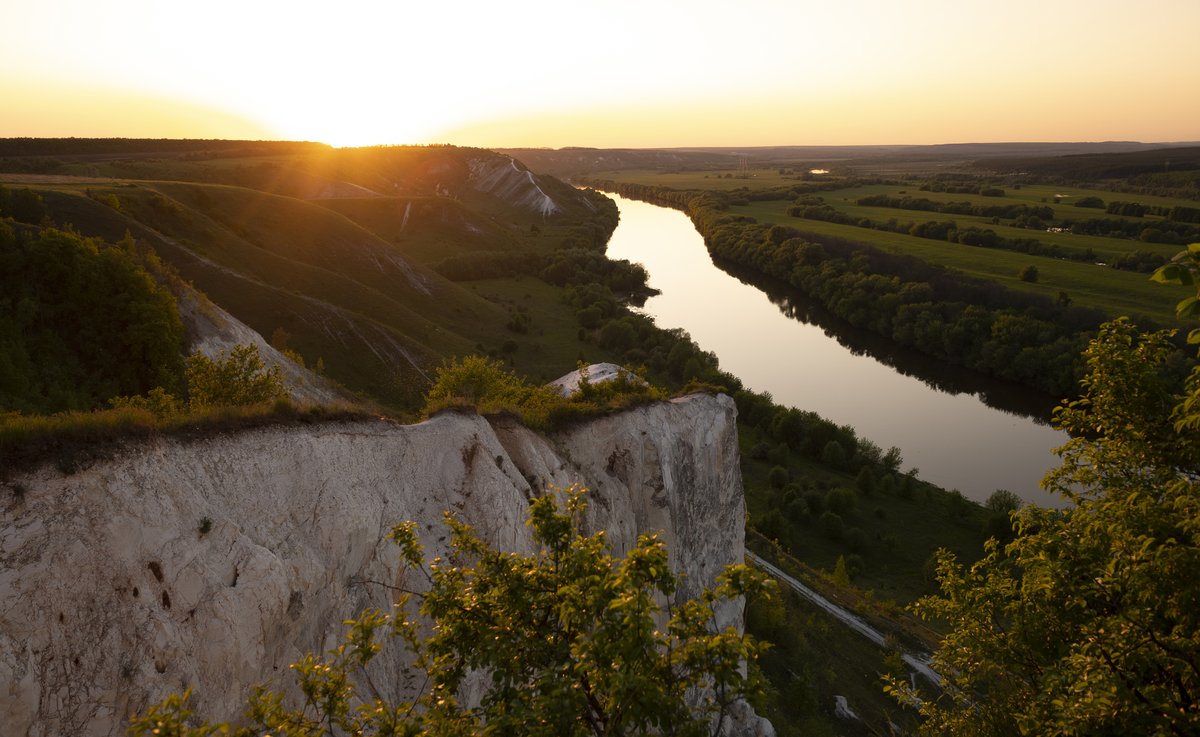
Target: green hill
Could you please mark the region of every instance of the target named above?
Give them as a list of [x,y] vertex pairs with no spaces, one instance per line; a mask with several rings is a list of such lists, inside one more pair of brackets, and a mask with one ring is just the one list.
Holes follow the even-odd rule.
[[[534,177],[509,158],[484,151],[443,147],[334,150],[298,146],[279,152],[243,149],[162,152],[158,141],[145,144],[156,153],[138,156],[130,142],[120,142],[119,158],[103,159],[103,145],[75,145],[86,152],[73,158],[59,151],[54,175],[0,174],[9,190],[29,189],[42,198],[46,220],[113,243],[128,233],[227,311],[266,337],[286,336],[287,346],[313,365],[319,358],[331,377],[395,410],[416,408],[434,367],[446,356],[483,352],[506,353],[517,367],[533,375],[564,373],[573,367],[582,348],[568,322],[528,317],[555,312],[562,295],[532,282],[522,293],[508,285],[458,283],[443,276],[434,268],[447,261],[502,257],[510,282],[524,272],[536,273],[556,250],[574,248],[601,249],[616,220],[612,204],[547,177]],[[65,172],[116,174],[120,169],[125,177],[79,177]]]

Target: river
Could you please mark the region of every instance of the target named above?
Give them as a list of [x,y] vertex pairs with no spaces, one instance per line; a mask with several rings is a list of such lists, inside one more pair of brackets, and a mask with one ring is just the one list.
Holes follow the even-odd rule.
[[784,285],[753,286],[713,264],[701,237],[684,213],[609,194],[619,205],[621,220],[608,245],[608,256],[642,263],[650,274],[650,285],[662,291],[641,308],[662,328],[684,328],[703,349],[715,353],[723,369],[738,377],[751,390],[770,393],[776,402],[815,412],[837,424],[847,425],[885,449],[894,445],[902,450],[905,469],[918,467],[922,478],[981,502],[1001,487],[1042,506],[1059,506],[1061,502],[1040,489],[1039,480],[1058,463],[1051,450],[1065,442],[1067,436],[1045,424],[1049,403],[1021,389],[902,352],[885,342],[827,318],[813,320],[820,311]]

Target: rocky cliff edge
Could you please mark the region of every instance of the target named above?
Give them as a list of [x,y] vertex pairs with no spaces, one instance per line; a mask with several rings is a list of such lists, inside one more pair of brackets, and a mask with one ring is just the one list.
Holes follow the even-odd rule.
[[[212,719],[233,719],[242,712],[249,686],[261,682],[287,683],[288,665],[307,652],[324,652],[340,642],[344,621],[369,606],[389,608],[388,585],[403,584],[398,557],[386,534],[399,521],[416,520],[428,555],[444,554],[449,539],[440,519],[444,510],[456,512],[494,546],[526,553],[532,547],[525,522],[528,499],[548,488],[580,483],[591,489],[588,526],[607,530],[616,554],[629,549],[641,532],[661,531],[683,584],[678,596],[692,597],[729,563],[742,562],[744,511],[733,401],[723,396],[694,395],[594,420],[544,438],[511,420],[448,412],[410,427],[379,421],[265,429],[193,441],[157,440],[67,477],[48,467],[12,480],[0,518],[0,720],[6,735],[122,735],[129,717],[171,693],[191,687],[198,712]],[[406,692],[403,663],[382,659],[373,666],[386,669],[397,698]],[[770,728],[751,715],[739,728],[749,735]],[[741,624],[740,606],[729,606],[721,618]]]

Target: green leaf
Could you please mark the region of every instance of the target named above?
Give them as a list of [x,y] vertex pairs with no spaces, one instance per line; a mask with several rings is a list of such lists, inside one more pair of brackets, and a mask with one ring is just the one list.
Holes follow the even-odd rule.
[[1190,285],[1192,282],[1191,274],[1186,269],[1175,263],[1169,263],[1156,270],[1151,277],[1151,280],[1159,283],[1170,284],[1179,284]]
[[1183,319],[1200,315],[1200,298],[1194,296],[1190,296],[1180,301],[1176,306],[1176,314],[1178,318]]

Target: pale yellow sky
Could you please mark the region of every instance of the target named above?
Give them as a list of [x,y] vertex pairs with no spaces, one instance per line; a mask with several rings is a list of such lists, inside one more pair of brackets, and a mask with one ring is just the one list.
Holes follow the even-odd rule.
[[983,3],[972,0],[741,0],[737,2],[638,0],[367,2],[121,0],[5,0],[0,38],[0,136],[248,137],[319,140],[338,145],[444,142],[480,146],[665,146],[912,143],[1054,140],[1200,141],[1200,0],[1068,3],[1022,0]]

